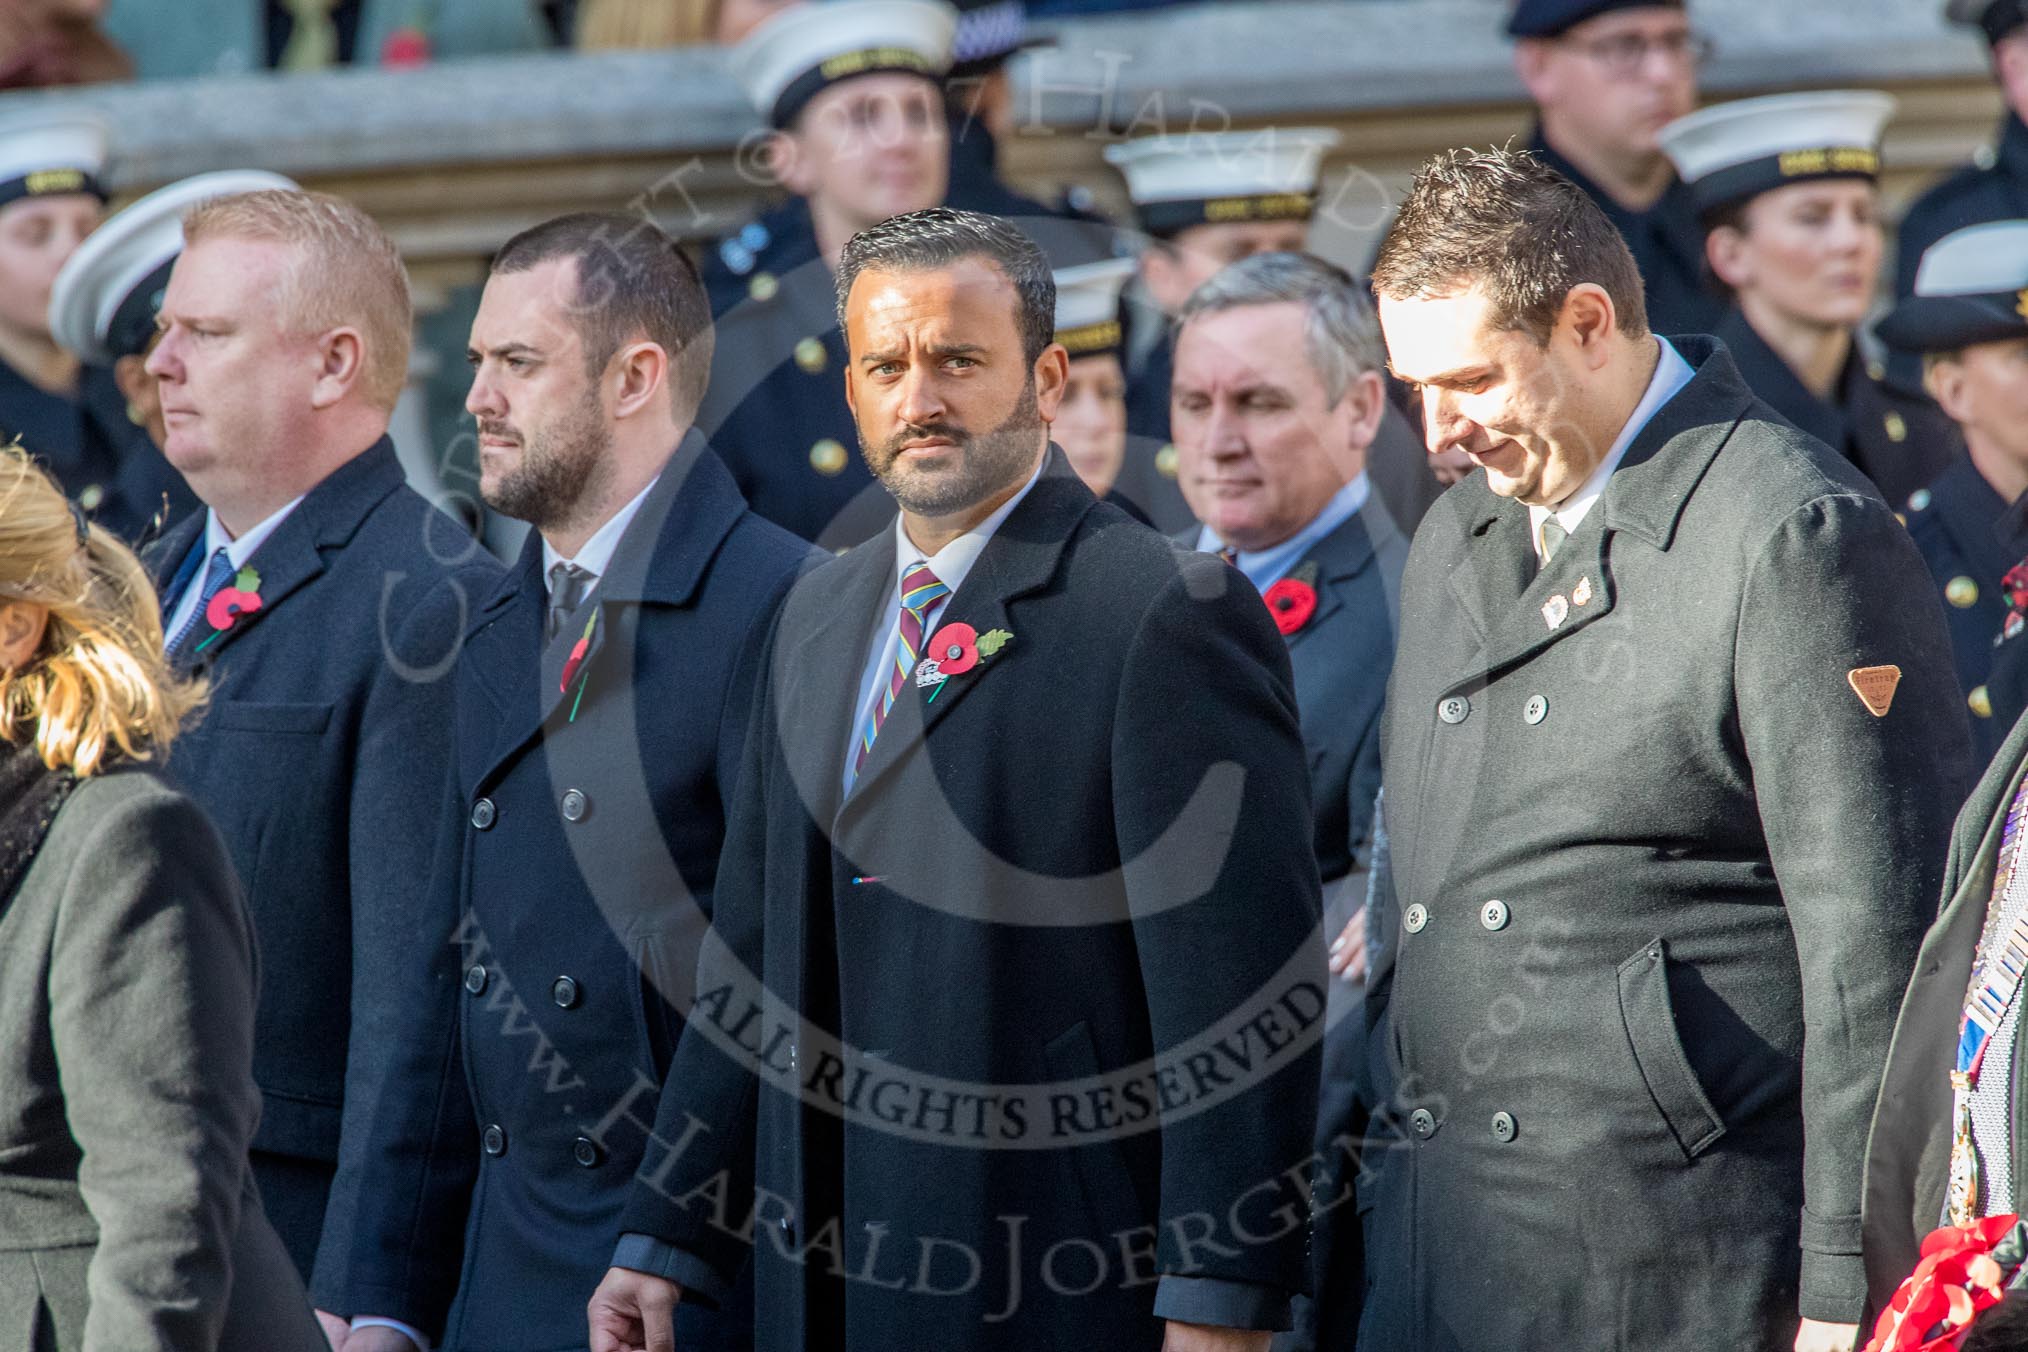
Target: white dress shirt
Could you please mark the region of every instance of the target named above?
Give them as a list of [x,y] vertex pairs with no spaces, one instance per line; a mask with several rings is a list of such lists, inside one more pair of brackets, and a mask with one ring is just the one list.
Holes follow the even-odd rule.
[[[1371,495],[1367,475],[1363,471],[1344,485],[1312,520],[1287,540],[1259,551],[1238,551],[1234,564],[1262,594],[1302,561],[1313,547],[1363,508]],[[1202,552],[1219,553],[1226,545],[1208,525],[1200,529],[1196,548]]]
[[[850,791],[861,732],[874,706],[889,684],[900,641],[900,607],[901,581],[913,568],[926,565],[954,596],[996,531],[1033,488],[1048,460],[1045,456],[1025,485],[978,526],[945,545],[935,555],[925,556],[907,534],[904,517],[898,515],[895,524],[895,586],[870,638],[854,719],[849,729],[842,784]],[[925,610],[924,633],[926,638],[934,634],[936,621],[951,596],[943,597]]]
[[592,576],[585,588],[586,597],[610,566],[612,558],[627,529],[638,514],[646,498],[659,481],[659,475],[588,538],[574,557],[566,558],[557,552],[545,537],[542,542],[543,578],[546,592],[553,591],[552,570],[558,562],[574,565]]
[[165,637],[171,639],[180,634],[193,615],[201,597],[210,562],[219,548],[226,548],[228,559],[235,571],[244,568],[256,551],[274,532],[304,499],[299,496],[238,537],[232,537],[222,525],[215,510],[208,509],[203,556],[165,625]]
[[1611,476],[1624,457],[1628,448],[1657,412],[1690,382],[1696,373],[1666,339],[1656,336],[1660,351],[1656,369],[1643,396],[1604,459],[1578,489],[1554,508],[1529,505],[1531,539],[1538,558],[1543,554],[1542,525],[1552,511],[1568,535],[1573,535],[1604,492]]

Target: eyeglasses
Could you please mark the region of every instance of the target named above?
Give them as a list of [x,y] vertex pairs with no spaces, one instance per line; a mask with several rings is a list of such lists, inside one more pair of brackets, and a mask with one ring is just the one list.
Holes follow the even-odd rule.
[[1700,65],[1711,57],[1715,48],[1712,39],[1688,30],[1652,37],[1632,33],[1588,40],[1565,39],[1569,45],[1600,64],[1613,79],[1630,79],[1638,76],[1650,52],[1659,54],[1673,64]]

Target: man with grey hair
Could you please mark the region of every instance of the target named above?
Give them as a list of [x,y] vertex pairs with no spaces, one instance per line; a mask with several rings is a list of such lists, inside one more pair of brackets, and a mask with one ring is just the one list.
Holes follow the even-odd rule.
[[[1314,256],[1279,252],[1255,255],[1224,268],[1193,293],[1179,313],[1170,419],[1181,491],[1201,525],[1179,541],[1224,557],[1260,591],[1288,648],[1309,764],[1314,838],[1334,974],[1318,1137],[1324,1158],[1343,1163],[1347,1155],[1328,1148],[1334,1137],[1357,1138],[1374,1095],[1363,1006],[1369,932],[1381,939],[1387,927],[1368,924],[1365,879],[1381,773],[1379,727],[1394,645],[1397,597],[1408,542],[1371,491],[1366,464],[1387,407],[1377,325],[1362,290],[1350,274]],[[1320,1215],[1316,1240],[1318,1303],[1298,1306],[1299,1346],[1348,1345],[1357,1320],[1357,1233],[1350,1207]]]

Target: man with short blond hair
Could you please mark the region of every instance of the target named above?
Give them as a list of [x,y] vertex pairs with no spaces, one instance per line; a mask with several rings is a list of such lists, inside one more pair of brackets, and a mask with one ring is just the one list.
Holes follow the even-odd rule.
[[392,244],[368,216],[340,199],[288,190],[225,197],[193,212],[158,314],[159,337],[146,365],[160,387],[168,457],[206,506],[166,532],[146,555],[163,598],[170,657],[179,668],[206,674],[214,694],[203,721],[180,742],[171,772],[220,825],[245,889],[263,960],[254,1070],[265,1104],[251,1159],[267,1211],[306,1279],[313,1274],[331,1179],[370,1145],[420,1169],[413,1143],[365,1132],[389,1107],[347,1093],[385,1049],[403,961],[418,945],[444,939],[425,924],[426,885],[441,824],[454,805],[449,794],[450,669],[469,615],[499,572],[458,525],[408,488],[386,429],[408,355],[407,279]]

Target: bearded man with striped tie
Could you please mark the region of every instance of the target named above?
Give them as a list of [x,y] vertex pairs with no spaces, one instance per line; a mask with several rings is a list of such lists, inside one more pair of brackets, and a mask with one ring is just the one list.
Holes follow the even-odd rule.
[[938,208],[895,218],[853,237],[837,281],[850,358],[845,386],[869,466],[902,508],[894,527],[797,584],[771,639],[693,1005],[607,1279],[589,1308],[593,1352],[663,1345],[672,1303],[721,1299],[751,1253],[758,1348],[1265,1349],[1302,1289],[1324,970],[1305,763],[1285,646],[1256,593],[1214,556],[1182,551],[1091,495],[1047,436],[1066,378],[1049,264],[1030,240],[996,219]]

